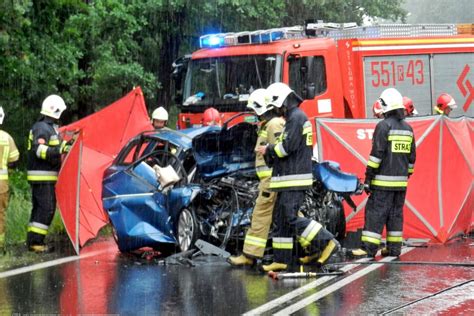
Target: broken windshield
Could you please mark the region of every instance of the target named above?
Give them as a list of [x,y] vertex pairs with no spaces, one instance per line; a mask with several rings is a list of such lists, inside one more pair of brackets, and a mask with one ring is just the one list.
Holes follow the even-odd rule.
[[215,106],[233,104],[246,102],[249,96],[255,89],[264,88],[276,81],[281,81],[281,56],[277,55],[246,55],[240,56],[198,59],[192,61],[187,73],[184,91],[184,106],[197,105],[211,105]]

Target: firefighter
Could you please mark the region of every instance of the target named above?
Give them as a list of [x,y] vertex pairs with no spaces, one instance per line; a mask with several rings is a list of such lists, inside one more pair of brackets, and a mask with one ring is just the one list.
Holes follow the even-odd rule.
[[372,148],[366,168],[365,181],[365,187],[369,197],[366,207],[364,228],[361,236],[362,248],[351,251],[354,257],[374,257],[381,243],[381,236],[384,226],[386,226],[387,236],[387,247],[382,251],[382,255],[399,256],[403,240],[402,236],[403,220],[403,208],[409,175],[413,173],[416,156],[416,149],[415,140],[412,128],[404,120],[404,112],[403,99],[400,93],[394,88],[390,88],[383,91],[380,98],[383,108],[385,119],[377,124],[373,135]]
[[408,97],[404,96],[403,99],[404,113],[405,117],[408,117],[418,115],[418,111],[415,108],[412,99]]
[[[243,254],[237,257],[231,256],[228,261],[232,266],[239,266],[252,265],[255,259],[259,259],[263,257],[272,220],[272,216],[277,193],[269,190],[270,179],[272,174],[272,169],[267,166],[262,153],[256,152],[256,161],[255,163],[257,175],[260,181],[259,186],[259,192],[253,212],[251,226],[245,237],[244,243]],[[253,110],[258,116],[261,123],[258,133],[256,146],[271,144],[275,144],[276,140],[281,134],[284,124],[284,119],[277,115],[272,106],[267,105],[270,99],[266,89],[257,89],[250,95],[247,107]]]
[[166,127],[169,116],[167,110],[163,107],[159,106],[161,107],[159,107],[153,111],[152,116],[152,123],[153,127],[155,130],[159,130]]
[[[13,167],[14,163],[18,161],[19,157],[19,152],[15,143],[12,137],[6,132],[0,129],[0,157],[1,161],[0,168],[0,253],[3,252],[5,245],[5,226],[6,210],[8,205],[9,199],[8,170],[8,167]],[[0,107],[0,125],[2,125],[5,117],[5,113],[2,107]]]
[[454,109],[457,108],[457,104],[452,96],[446,93],[442,93],[438,98],[437,100],[437,104],[434,108],[436,114],[444,115],[449,116],[450,112]]
[[204,111],[203,116],[202,125],[205,126],[222,126],[222,123],[221,116],[218,110],[212,107],[210,107]]
[[69,151],[70,145],[61,139],[58,129],[58,121],[61,115],[66,108],[64,100],[59,95],[50,95],[43,101],[41,111],[41,116],[38,121],[34,124],[29,134],[28,145],[28,163],[27,177],[32,189],[32,211],[27,230],[27,245],[29,250],[40,253],[53,250],[45,244],[45,238],[54,216],[56,206],[55,183],[56,183],[61,163],[61,155]]
[[373,105],[373,117],[376,118],[383,118],[383,114],[382,107],[378,99]]
[[313,183],[312,164],[312,126],[304,112],[299,109],[301,98],[284,83],[274,83],[267,88],[272,100],[269,104],[280,109],[286,121],[283,132],[275,144],[271,144],[259,146],[257,151],[265,155],[265,160],[273,166],[270,188],[278,192],[274,215],[274,222],[276,229],[272,242],[274,257],[274,262],[268,265],[262,265],[264,271],[274,271],[285,270],[292,261],[293,237],[296,237],[301,246],[305,249],[311,249],[310,252],[317,251],[324,247],[316,263],[321,266],[328,260],[331,255],[338,251],[340,247],[334,236],[317,222],[297,215],[299,209],[304,200],[305,190],[311,188]]

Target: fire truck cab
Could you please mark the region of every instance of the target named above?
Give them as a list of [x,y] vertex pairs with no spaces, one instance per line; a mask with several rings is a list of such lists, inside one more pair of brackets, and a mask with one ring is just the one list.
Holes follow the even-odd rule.
[[420,115],[433,115],[433,107],[438,95],[444,92],[451,94],[459,104],[452,116],[473,115],[474,83],[474,46],[473,25],[432,24],[424,25],[407,25],[401,24],[358,27],[353,23],[339,24],[318,22],[307,25],[285,28],[247,32],[204,35],[200,39],[201,49],[175,62],[174,76],[182,94],[178,128],[201,126],[203,110],[212,106],[221,112],[224,120],[239,112],[246,111],[247,98],[255,89],[268,87],[272,82],[285,82],[304,99],[301,107],[314,124],[314,117],[363,118],[372,116],[372,105],[385,88],[394,87],[413,100]]

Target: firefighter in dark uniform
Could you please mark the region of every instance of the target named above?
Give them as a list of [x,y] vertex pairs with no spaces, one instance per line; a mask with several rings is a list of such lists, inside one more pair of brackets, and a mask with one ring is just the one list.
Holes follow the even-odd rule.
[[27,246],[30,251],[39,252],[47,252],[51,250],[45,243],[45,238],[48,232],[48,229],[53,219],[56,207],[55,185],[61,164],[61,155],[69,150],[70,146],[66,142],[62,140],[59,134],[57,122],[63,112],[66,108],[64,101],[60,96],[54,95],[50,95],[42,102],[41,116],[39,120],[35,123],[29,133],[28,146],[28,164],[27,177],[32,189],[32,211],[27,230]]
[[[270,180],[272,173],[272,169],[268,167],[262,154],[257,152],[255,162],[257,175],[260,181],[259,186],[259,192],[252,215],[251,227],[247,232],[244,241],[243,254],[237,257],[231,256],[227,261],[234,266],[239,266],[252,265],[255,259],[259,259],[263,257],[272,221],[273,211],[276,200],[276,192],[269,190]],[[266,89],[257,89],[250,95],[247,107],[253,110],[258,116],[262,123],[259,128],[256,146],[271,144],[275,144],[276,140],[281,134],[285,123],[284,119],[277,115],[272,106],[268,105],[270,98]]]
[[373,134],[372,148],[366,169],[365,182],[366,193],[370,194],[366,207],[364,228],[361,236],[362,248],[351,251],[354,257],[375,257],[381,243],[382,232],[385,225],[387,233],[386,239],[387,247],[382,250],[382,256],[400,256],[403,239],[402,235],[403,223],[403,208],[409,176],[413,173],[416,156],[416,149],[415,140],[412,128],[404,121],[404,108],[402,95],[395,88],[390,88],[383,91],[380,97],[384,113],[384,120],[378,123]]
[[284,83],[275,83],[266,88],[273,100],[269,103],[282,111],[286,121],[285,127],[281,136],[275,145],[260,146],[258,151],[265,154],[265,160],[273,166],[270,188],[278,193],[274,214],[274,221],[276,228],[272,241],[274,256],[274,262],[268,265],[262,265],[263,271],[274,271],[285,270],[292,261],[293,246],[295,237],[302,247],[314,251],[323,250],[316,263],[322,266],[340,247],[334,236],[317,222],[297,215],[299,209],[304,200],[305,190],[311,188],[313,183],[312,166],[312,126],[304,112],[298,108],[302,100]]

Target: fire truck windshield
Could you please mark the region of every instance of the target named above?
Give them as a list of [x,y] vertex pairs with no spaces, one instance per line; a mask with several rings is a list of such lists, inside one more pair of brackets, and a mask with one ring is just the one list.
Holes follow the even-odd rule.
[[279,55],[245,55],[241,56],[221,57],[192,60],[188,68],[183,93],[183,106],[190,108],[194,105],[198,107],[207,106],[213,106],[222,111],[240,111],[247,100],[251,92],[259,88],[265,88],[272,83],[276,81],[281,81],[282,57]]

